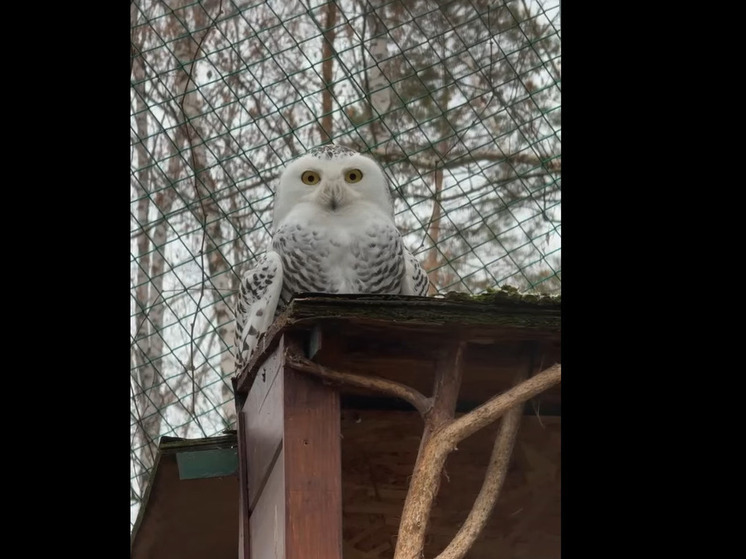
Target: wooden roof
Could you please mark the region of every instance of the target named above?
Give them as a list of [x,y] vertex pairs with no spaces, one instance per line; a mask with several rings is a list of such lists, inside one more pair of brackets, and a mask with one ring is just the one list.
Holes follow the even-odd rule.
[[238,502],[239,498],[237,440],[235,433],[211,438],[186,440],[172,437],[162,437],[148,489],[141,505],[131,538],[131,559],[235,559],[238,555]]
[[[560,361],[561,301],[559,297],[520,294],[515,289],[506,288],[492,293],[476,296],[453,293],[441,298],[409,297],[385,295],[303,295],[296,297],[259,342],[259,348],[244,370],[234,379],[237,394],[247,394],[261,364],[276,346],[282,334],[289,331],[309,331],[309,354],[314,355],[324,332],[326,339],[334,339],[336,348],[326,347],[313,359],[330,366],[339,365],[352,372],[373,372],[411,385],[427,394],[430,389],[430,358],[446,341],[465,340],[469,342],[466,369],[473,371],[462,395],[463,405],[469,406],[483,401],[485,382],[490,394],[510,386],[513,368],[530,351],[535,355],[537,368],[543,363],[547,366]],[[332,351],[339,358],[327,361]],[[558,393],[552,405],[559,405]]]

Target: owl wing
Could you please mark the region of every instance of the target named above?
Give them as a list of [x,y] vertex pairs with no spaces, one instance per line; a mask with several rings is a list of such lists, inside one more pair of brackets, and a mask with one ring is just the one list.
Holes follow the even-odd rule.
[[418,261],[406,247],[403,250],[405,262],[405,268],[401,294],[403,295],[426,296],[428,292],[429,284],[428,276]]
[[235,329],[234,348],[235,370],[237,376],[246,365],[257,346],[259,336],[268,330],[273,321],[282,288],[283,269],[281,259],[278,253],[274,251],[268,251],[261,259],[255,267],[245,272],[241,277],[237,303],[235,311]]

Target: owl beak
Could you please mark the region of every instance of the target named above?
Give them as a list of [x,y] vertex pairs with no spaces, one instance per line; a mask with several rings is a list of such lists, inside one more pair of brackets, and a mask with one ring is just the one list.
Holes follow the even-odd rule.
[[321,205],[333,211],[335,211],[346,203],[348,197],[347,192],[343,184],[339,181],[330,181],[325,183],[319,191],[319,201]]

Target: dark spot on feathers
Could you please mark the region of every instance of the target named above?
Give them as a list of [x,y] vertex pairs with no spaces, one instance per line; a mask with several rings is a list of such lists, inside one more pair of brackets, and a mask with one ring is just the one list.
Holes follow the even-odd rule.
[[263,316],[264,312],[263,309],[258,309],[256,312],[256,316]]

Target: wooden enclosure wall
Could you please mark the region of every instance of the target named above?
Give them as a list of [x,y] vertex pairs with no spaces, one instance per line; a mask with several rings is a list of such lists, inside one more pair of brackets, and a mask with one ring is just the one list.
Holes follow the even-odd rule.
[[[414,464],[422,431],[422,422],[416,412],[344,410],[342,415],[343,529],[344,559],[391,559],[395,548],[398,525]],[[538,417],[524,414],[506,480],[494,510],[484,530],[465,559],[523,558],[560,559],[561,419],[557,416]],[[480,489],[499,423],[465,439],[449,457],[433,511],[425,549],[425,557],[436,557],[451,540],[466,517]]]
[[241,511],[242,519],[249,513],[248,538],[238,557],[247,559],[247,549],[252,559],[342,559],[342,508],[341,483],[340,409],[338,392],[314,379],[285,367],[282,361],[284,343],[280,343],[275,352],[261,367],[241,411],[243,429],[242,450],[245,454],[248,493],[245,497],[248,508]]
[[[315,378],[286,368],[282,361],[286,344],[305,336],[309,353],[315,362],[329,368],[359,374],[372,374],[410,386],[429,396],[432,392],[435,367],[445,342],[453,343],[454,332],[470,340],[464,355],[464,373],[457,409],[466,411],[511,388],[518,371],[534,373],[562,360],[558,325],[544,328],[513,328],[506,324],[464,326],[456,331],[439,309],[437,324],[428,325],[391,322],[326,320],[315,329],[284,330],[265,350],[272,353],[260,364],[256,375],[246,372],[237,381],[237,393],[247,395],[239,416],[245,482],[242,511],[243,542],[241,559],[392,559],[402,510],[422,435],[423,421],[415,411],[403,411],[399,400],[341,386],[327,386]],[[561,466],[561,388],[557,385],[527,403],[505,484],[488,524],[464,559],[560,559],[561,546],[560,523]],[[448,458],[432,515],[425,546],[425,557],[434,557],[447,546],[466,518],[481,487],[500,421],[466,439]]]

